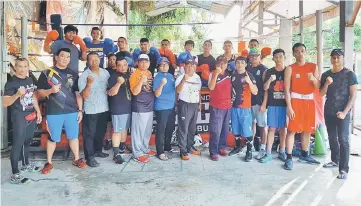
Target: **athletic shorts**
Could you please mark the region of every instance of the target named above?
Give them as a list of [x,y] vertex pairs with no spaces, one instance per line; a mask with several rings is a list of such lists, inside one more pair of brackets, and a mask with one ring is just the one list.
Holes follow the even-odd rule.
[[235,135],[239,135],[244,137],[248,137],[253,136],[252,123],[252,114],[251,109],[247,108],[232,108],[231,111],[231,121],[232,133]]
[[288,130],[294,132],[298,133],[305,132],[314,132],[315,128],[315,105],[314,100],[295,99],[291,99],[291,104],[295,114],[295,116],[293,120],[289,119]]
[[131,114],[124,114],[120,115],[111,115],[113,130],[114,128],[114,132],[121,132],[129,128],[130,128],[131,120]]
[[273,128],[286,128],[287,113],[286,109],[287,110],[285,106],[268,106],[267,113],[267,126]]
[[256,123],[260,127],[266,127],[267,125],[266,121],[267,119],[267,114],[265,111],[264,113],[260,112],[260,107],[262,106],[256,105],[255,105],[251,107],[252,113],[252,121]]
[[46,115],[47,127],[48,125],[49,132],[51,139],[55,142],[60,142],[61,140],[62,130],[64,127],[66,135],[66,136],[68,140],[73,140],[78,138],[79,132],[79,126],[77,118],[79,113],[75,112],[77,113],[60,114],[54,115]]

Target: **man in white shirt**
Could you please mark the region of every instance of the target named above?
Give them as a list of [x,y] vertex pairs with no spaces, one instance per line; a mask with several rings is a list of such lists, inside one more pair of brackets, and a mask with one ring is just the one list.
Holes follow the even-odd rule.
[[179,94],[178,99],[179,99],[178,106],[178,126],[179,136],[180,156],[182,160],[189,160],[188,153],[195,155],[200,155],[200,151],[193,147],[194,140],[194,136],[196,132],[196,124],[198,113],[198,111],[201,107],[200,90],[202,85],[201,82],[201,78],[195,73],[196,69],[196,63],[193,58],[188,58],[185,62],[185,73],[180,75],[177,79],[175,84],[177,93]]

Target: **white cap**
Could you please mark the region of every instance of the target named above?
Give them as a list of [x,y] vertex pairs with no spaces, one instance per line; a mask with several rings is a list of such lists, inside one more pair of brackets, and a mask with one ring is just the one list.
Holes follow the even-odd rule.
[[145,59],[149,61],[149,56],[146,54],[140,54],[138,58],[138,61],[142,59]]

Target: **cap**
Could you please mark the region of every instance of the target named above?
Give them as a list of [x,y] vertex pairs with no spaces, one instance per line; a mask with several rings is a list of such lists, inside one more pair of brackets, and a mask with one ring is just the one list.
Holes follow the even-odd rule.
[[164,62],[167,62],[169,65],[169,60],[165,57],[160,57],[157,61],[157,65],[159,65]]
[[252,55],[260,55],[260,51],[256,48],[252,48],[251,50],[250,48],[249,55],[249,56]]
[[138,61],[143,60],[148,60],[149,62],[149,56],[146,54],[140,54],[138,58]]
[[194,60],[193,57],[189,57],[185,60],[185,64],[194,63],[196,62]]
[[223,62],[227,63],[228,61],[226,57],[222,55],[218,57],[217,56],[216,63],[217,64],[221,64],[219,63]]
[[336,56],[334,55],[340,56],[344,56],[344,51],[341,49],[333,49],[330,55],[331,56]]

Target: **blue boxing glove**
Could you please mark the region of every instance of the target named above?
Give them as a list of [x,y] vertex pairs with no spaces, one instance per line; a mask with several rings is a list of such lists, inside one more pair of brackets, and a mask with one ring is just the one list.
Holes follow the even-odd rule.
[[157,60],[161,57],[159,51],[156,47],[150,47],[150,53],[148,54],[153,55],[155,56]]
[[86,46],[88,47],[88,45],[92,43],[92,38],[90,37],[86,37],[84,38],[83,39],[83,40]]
[[180,53],[177,59],[177,66],[179,66],[184,63],[185,63],[186,60],[193,57],[192,56],[190,53],[191,52],[183,52],[181,53]]
[[104,50],[103,51],[105,55],[106,55],[113,52],[114,43],[112,39],[106,38],[105,38],[103,42],[104,46]]
[[229,71],[233,72],[236,68],[235,63],[235,61],[233,61],[229,63],[228,66],[228,71]]
[[132,68],[133,66],[134,68],[134,61],[130,58],[126,56],[127,57],[124,57],[126,60],[128,64],[128,66]]
[[118,46],[117,45],[113,45],[113,51],[111,52],[116,53],[118,50]]
[[133,52],[133,61],[136,62],[138,61],[139,56],[141,53],[140,49],[139,48],[135,48]]

